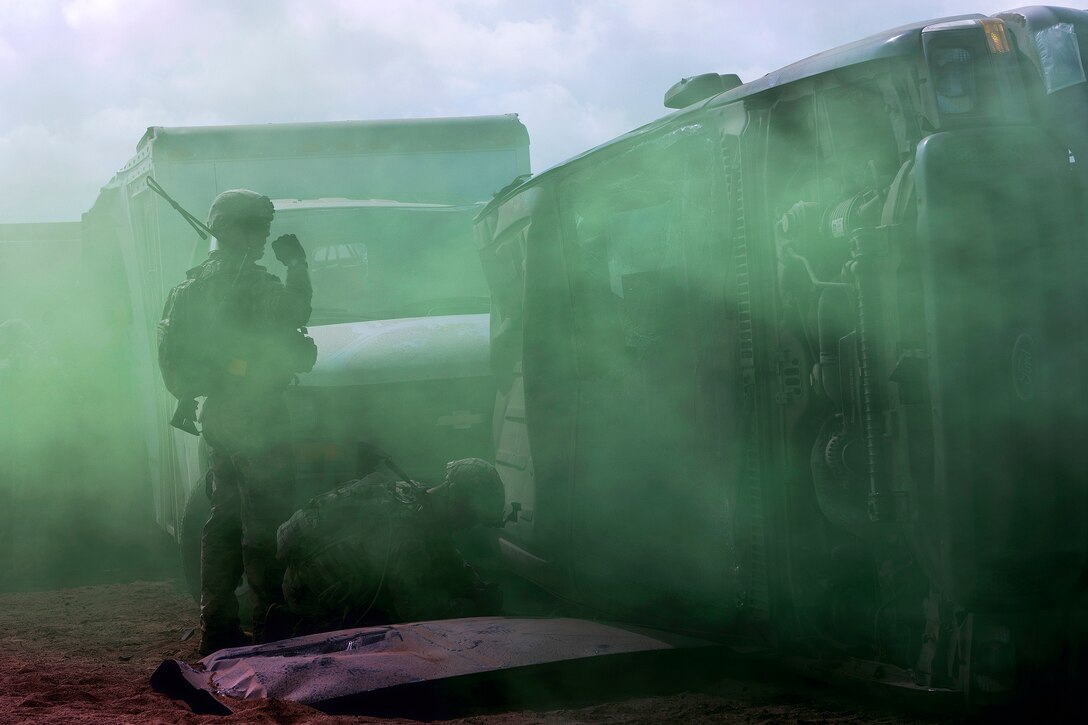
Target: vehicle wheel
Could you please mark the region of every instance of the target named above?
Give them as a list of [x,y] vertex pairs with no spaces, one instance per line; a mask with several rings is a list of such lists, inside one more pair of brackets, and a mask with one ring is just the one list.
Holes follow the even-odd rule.
[[[179,539],[182,568],[187,589],[195,601],[199,602],[200,596],[201,572],[200,560],[201,556],[201,539],[203,528],[210,515],[210,502],[206,493],[205,479],[201,477],[191,489],[182,521]],[[239,601],[239,617],[243,626],[248,626],[252,621],[252,610],[248,584],[243,576],[236,591]]]

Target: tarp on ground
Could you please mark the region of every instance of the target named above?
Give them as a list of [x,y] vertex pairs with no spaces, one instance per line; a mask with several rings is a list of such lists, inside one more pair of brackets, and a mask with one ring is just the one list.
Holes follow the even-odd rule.
[[641,695],[680,677],[688,685],[706,662],[724,650],[706,641],[662,632],[569,618],[483,617],[369,627],[300,637],[262,645],[221,650],[192,665],[176,660],[166,660],[151,677],[154,689],[187,701],[196,712],[229,714],[230,710],[221,698],[250,699],[271,698],[300,702],[328,712],[350,712],[423,718],[505,707],[574,701],[618,689]]

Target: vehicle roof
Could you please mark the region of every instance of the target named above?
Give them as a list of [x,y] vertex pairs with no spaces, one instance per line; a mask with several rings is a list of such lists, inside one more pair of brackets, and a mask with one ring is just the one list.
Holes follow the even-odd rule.
[[246,158],[274,155],[280,157],[440,151],[473,150],[528,146],[528,133],[516,114],[488,116],[238,125],[180,127],[150,126],[137,145],[137,158],[149,147],[157,159],[186,161],[202,159]]
[[682,122],[683,118],[706,108],[721,107],[774,88],[836,70],[875,60],[903,56],[917,51],[921,46],[921,34],[924,28],[934,24],[962,20],[983,19],[985,15],[967,14],[937,18],[909,24],[878,33],[863,39],[819,53],[769,73],[758,79],[690,105],[579,154],[536,175],[520,186],[507,191],[503,198],[514,195],[519,189],[532,185],[539,179],[553,175],[556,171],[606,148],[623,145],[663,128]]
[[358,208],[393,208],[409,210],[472,210],[480,208],[485,202],[479,202],[467,204],[446,204],[406,202],[382,199],[360,199],[338,198],[303,199],[286,198],[272,200],[276,212],[296,211],[337,208],[343,209]]

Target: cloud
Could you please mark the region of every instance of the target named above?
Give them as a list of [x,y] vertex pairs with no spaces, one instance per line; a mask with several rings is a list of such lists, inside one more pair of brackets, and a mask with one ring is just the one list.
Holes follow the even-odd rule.
[[[0,163],[7,170],[0,185],[0,219],[15,221],[57,220],[78,218],[77,207],[89,208],[95,185],[105,182],[88,176],[86,164],[72,162],[72,148],[68,134],[43,126],[22,125],[10,129],[0,137]],[[55,208],[64,205],[64,216],[55,213]],[[93,154],[93,149],[83,151]],[[90,139],[80,138],[85,143]]]
[[6,39],[0,38],[0,63],[5,65],[16,62],[18,58],[18,53]]
[[534,171],[541,171],[621,133],[636,125],[635,120],[621,109],[603,107],[578,96],[566,87],[553,82],[511,91],[500,96],[499,103],[508,110],[517,112],[529,130]]
[[[784,0],[748,3],[713,0],[519,0],[233,0],[41,0],[0,0],[0,163],[7,172],[0,184],[0,222],[76,219],[100,187],[128,159],[146,126],[200,123],[263,123],[520,112],[531,134],[535,168],[540,169],[662,115],[664,91],[682,77],[709,71],[738,73],[746,81],[811,54],[910,21],[970,11],[993,13],[1002,6],[935,0],[838,0],[834,5]],[[29,178],[43,186],[36,191],[26,186]]]
[[78,28],[90,25],[102,25],[115,23],[122,17],[122,3],[118,0],[72,0],[62,4],[62,14],[66,23],[71,27]]

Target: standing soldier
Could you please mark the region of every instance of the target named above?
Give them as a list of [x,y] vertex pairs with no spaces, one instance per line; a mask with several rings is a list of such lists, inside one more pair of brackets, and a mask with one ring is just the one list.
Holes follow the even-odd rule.
[[287,267],[285,283],[257,263],[264,253],[274,209],[269,198],[249,190],[229,190],[218,195],[210,207],[207,225],[218,241],[218,248],[171,293],[160,332],[160,365],[170,390],[181,399],[207,396],[199,416],[209,450],[211,515],[203,530],[201,543],[200,654],[249,643],[240,627],[235,587],[244,571],[253,594],[253,640],[263,641],[265,616],[271,605],[282,601],[282,569],[276,561],[276,530],[293,511],[294,464],[288,415],[282,393],[294,374],[311,369],[317,352],[303,330],[311,312],[312,290],[303,249],[295,235],[282,235],[271,244],[277,259]]

